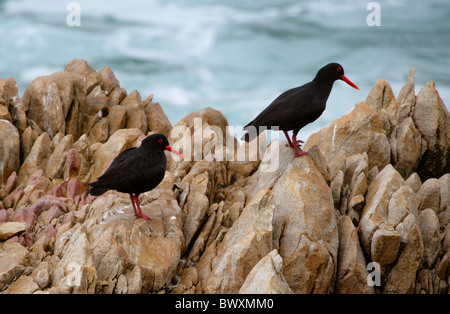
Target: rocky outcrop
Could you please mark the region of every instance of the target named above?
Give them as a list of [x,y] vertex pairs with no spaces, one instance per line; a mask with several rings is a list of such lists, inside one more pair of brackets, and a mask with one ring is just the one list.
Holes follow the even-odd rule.
[[[83,60],[72,60],[63,71],[35,79],[20,98],[14,78],[0,81],[0,134],[4,140],[0,145],[0,293],[393,293],[448,293],[450,273],[450,191],[449,156],[450,120],[448,111],[431,81],[415,96],[413,69],[406,83],[396,99],[388,82],[379,80],[364,101],[309,138],[304,147],[310,154],[295,159],[287,143],[275,139],[267,146],[263,132],[254,143],[241,143],[228,132],[228,121],[218,110],[207,108],[191,113],[172,126],[160,105],[152,101],[153,95],[143,98],[137,90],[127,94],[109,67],[96,71]],[[113,191],[96,198],[85,194],[87,183],[101,175],[117,154],[140,143],[145,136],[154,132],[166,133],[172,146],[188,156],[185,160],[169,155],[165,178],[157,188],[140,196],[143,212],[152,217],[150,224],[135,217],[128,195]]]

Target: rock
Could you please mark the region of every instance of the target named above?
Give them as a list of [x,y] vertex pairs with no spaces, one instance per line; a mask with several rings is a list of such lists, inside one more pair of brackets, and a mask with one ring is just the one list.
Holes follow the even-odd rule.
[[77,179],[72,179],[68,181],[67,188],[67,195],[70,199],[75,200],[75,198],[85,192],[87,188],[87,184]]
[[405,182],[408,185],[412,188],[413,192],[417,193],[420,188],[422,184],[421,180],[417,173],[412,173]]
[[17,96],[17,85],[14,79],[15,78],[10,78],[5,81],[2,79],[0,79],[0,119],[3,119],[12,122],[11,115],[10,117],[9,110],[10,104],[12,100],[13,97]]
[[418,207],[414,191],[410,187],[406,185],[401,187],[391,195],[388,206],[387,222],[395,228],[398,224],[404,220],[409,214],[418,215]]
[[4,120],[7,121],[12,122],[12,119],[7,107],[5,106],[0,105],[0,120]]
[[398,106],[397,101],[392,91],[391,87],[389,83],[383,79],[379,79],[369,93],[365,101],[370,108],[375,111],[379,114],[381,118],[383,123],[383,128],[389,138],[392,131],[397,125],[397,110]]
[[308,152],[311,158],[314,162],[316,166],[316,167],[319,171],[328,185],[331,183],[330,178],[328,167],[326,163],[325,159],[319,148],[317,146],[313,146]]
[[48,210],[42,213],[41,214],[38,218],[39,222],[40,222],[44,225],[50,225],[53,219],[61,217],[64,213],[59,206],[51,206]]
[[[18,184],[18,177],[16,172],[14,171],[8,178],[6,181],[6,182],[3,187],[4,196],[10,194],[13,190],[17,188]],[[0,192],[0,198],[2,197]]]
[[20,243],[11,241],[12,242],[5,242],[5,244],[3,248],[4,253],[9,254],[10,257],[16,262],[22,265],[28,265],[30,256],[29,251],[22,245]]
[[0,185],[2,185],[14,171],[18,172],[20,164],[20,143],[19,132],[12,123],[6,120],[0,120],[0,137],[3,139],[0,143],[0,151],[2,152],[0,155]]
[[0,251],[0,292],[7,288],[9,284],[15,280],[22,274],[25,269],[24,265],[10,254],[4,251]]
[[125,128],[126,122],[126,109],[122,106],[116,105],[114,105],[108,108],[109,113],[107,117],[108,123],[108,127],[110,135],[114,134],[117,130]]
[[348,216],[341,216],[338,221],[339,223],[339,240],[338,263],[338,268],[336,282],[336,292],[342,294],[373,294],[375,289],[367,284],[367,278],[369,274],[366,267],[366,262],[359,241],[356,229]]
[[31,228],[35,225],[37,218],[37,216],[33,208],[27,207],[21,207],[14,211],[12,218],[13,222],[21,223],[25,224],[25,229],[33,229]]
[[[335,164],[334,158],[343,154],[343,158],[359,153],[367,152],[369,169],[375,166],[382,170],[390,161],[390,146],[383,127],[383,122],[379,114],[371,109],[366,103],[361,102],[356,104],[354,109],[349,113],[342,116],[334,120],[330,126],[315,133],[310,136],[304,146],[304,150],[309,150],[313,145],[317,145],[320,150],[325,157],[329,165]],[[330,168],[330,176],[332,180],[337,171]]]
[[87,109],[86,113],[89,115],[94,115],[99,113],[97,112],[104,110],[107,106],[107,101],[108,101],[107,97],[103,91],[100,86],[97,86],[87,95],[86,100]]
[[52,145],[49,134],[45,132],[36,140],[29,154],[18,172],[18,176],[19,182],[24,182],[34,172],[39,169],[46,169],[47,162],[52,153]]
[[[410,187],[406,185],[402,177],[392,166],[388,165],[375,177],[369,186],[366,198],[366,202],[359,225],[360,238],[364,252],[374,260],[383,263],[389,263],[390,267],[384,275],[384,293],[411,293],[414,288],[415,275],[422,259],[423,253],[423,247],[421,234],[415,218],[417,214],[417,205],[415,201],[414,193]],[[398,235],[400,235],[400,245],[398,241]],[[383,249],[384,245],[391,249]]]
[[281,257],[277,252],[278,251],[274,249],[257,263],[250,272],[239,291],[240,294],[291,294],[293,293],[285,279],[282,272],[283,266],[283,261]]
[[[95,285],[96,279],[91,273],[93,264],[92,255],[85,227],[80,227],[72,233],[63,249],[60,253],[61,257],[50,273],[50,279],[54,284],[52,285],[62,293],[67,293],[71,292],[76,293],[93,293]],[[56,240],[58,243],[58,236]]]
[[340,169],[337,174],[332,181],[330,185],[331,190],[334,204],[335,208],[339,208],[341,192],[344,178],[344,173]]
[[51,138],[59,132],[65,134],[66,128],[66,119],[72,104],[75,93],[74,89],[77,84],[70,73],[66,72],[57,72],[51,75],[39,77],[32,81],[25,91],[23,98],[24,107],[28,118],[33,120],[38,124],[41,129],[49,134]]
[[420,132],[416,128],[413,119],[410,117],[406,117],[398,126],[396,133],[396,145],[395,149],[396,155],[395,167],[404,178],[408,177],[411,174],[416,170],[419,164],[421,156],[422,150],[422,138]]
[[[176,203],[171,189],[173,182],[169,175],[162,183],[162,186],[157,188],[160,197],[147,205],[144,193],[141,202],[142,210],[153,218],[150,227],[143,219],[135,219],[128,195],[120,193],[113,193],[97,198],[89,207],[89,212],[83,223],[57,235],[55,247],[55,254],[61,258],[51,275],[53,285],[58,291],[75,292],[90,292],[117,293],[126,291],[128,293],[147,293],[151,291],[156,292],[168,287],[179,263],[184,241],[181,230],[180,209]],[[118,278],[122,278],[118,287]],[[78,288],[76,281],[81,282]]]
[[[215,126],[214,130],[220,130],[223,134],[218,134],[222,139],[226,139],[226,133],[227,135],[226,127],[228,126],[228,122],[221,112],[208,107],[188,115],[176,123],[173,128],[170,135],[169,140],[170,143],[175,143],[173,147],[178,147],[176,144],[178,138],[183,139],[178,136],[188,136],[192,139],[189,144],[204,147],[205,135],[203,131],[204,127],[202,126]],[[194,132],[198,132],[198,137],[194,137]],[[201,160],[202,158],[193,158],[190,160]],[[192,156],[194,157],[194,149],[192,149]],[[203,150],[201,154],[203,157]]]
[[204,253],[197,267],[199,278],[205,293],[237,293],[243,284],[245,279],[255,265],[272,250],[272,220],[275,207],[273,196],[269,189],[262,189],[244,209],[239,217],[230,229],[226,234],[222,242],[210,245]]
[[21,184],[3,199],[2,203],[5,208],[15,208],[17,204],[24,194],[24,188],[23,184]]
[[180,282],[174,289],[172,292],[178,294],[184,293],[191,294],[195,293],[195,286],[197,285],[198,281],[198,276],[196,267],[187,267],[183,272],[181,277]]
[[438,276],[435,270],[423,269],[418,272],[417,278],[416,282],[415,293],[420,294],[443,294],[447,293],[448,289],[448,283],[445,279],[443,280]]
[[437,214],[439,212],[440,194],[440,184],[439,180],[434,178],[430,178],[424,182],[417,193],[417,198],[419,206],[419,210],[429,208],[433,209]]
[[31,126],[28,126],[23,133],[21,138],[21,142],[20,147],[21,145],[21,151],[20,160],[25,160],[26,158],[29,154],[34,143],[42,132],[40,130],[40,133],[35,129]]
[[398,123],[400,123],[408,117],[411,116],[413,108],[415,104],[415,87],[414,78],[415,68],[410,68],[409,72],[406,85],[402,87],[397,99],[399,106],[397,110],[398,116]]
[[450,116],[446,107],[435,88],[435,82],[430,82],[425,84],[417,96],[413,116],[414,122],[426,143],[426,149],[421,160],[418,168],[418,172],[420,176],[426,179],[430,177],[439,177],[444,174],[450,172]]
[[440,203],[438,212],[441,213],[445,211],[450,205],[450,192],[449,194],[450,188],[450,174],[448,173],[439,178],[440,190]]
[[35,283],[32,277],[23,275],[22,276],[11,284],[8,290],[8,294],[31,294],[38,290],[39,286]]
[[73,144],[73,136],[70,134],[65,136],[55,148],[53,152],[49,157],[45,170],[46,177],[57,179],[55,178],[62,178],[64,173],[64,167],[66,159],[67,152],[72,148]]
[[[84,178],[88,173],[90,169],[90,165],[82,153],[80,153],[77,149],[73,148],[67,151],[66,158],[64,168],[63,179],[68,180],[71,178]],[[75,143],[74,146],[75,148]]]
[[50,276],[49,274],[50,266],[48,262],[41,262],[33,271],[30,276],[33,278],[34,282],[38,285],[39,289],[43,289],[47,287],[50,282]]
[[[268,146],[265,132],[254,142],[242,143],[229,131],[227,119],[217,110],[206,108],[188,115],[172,127],[160,104],[153,102],[153,94],[143,101],[137,90],[128,94],[108,66],[97,72],[85,61],[74,59],[63,71],[32,81],[21,100],[15,79],[0,80],[0,133],[5,139],[0,146],[0,229],[19,223],[23,228],[0,241],[0,291],[6,293],[101,293],[105,294],[172,293],[447,293],[449,288],[450,232],[450,176],[448,172],[448,113],[433,84],[428,82],[416,98],[414,90],[414,69],[410,70],[407,82],[396,100],[388,82],[379,79],[366,99],[326,128],[311,136],[305,146],[310,155],[294,159],[291,147],[274,137]],[[115,156],[126,149],[139,146],[145,136],[156,131],[168,135],[171,145],[191,158],[183,160],[169,153],[165,177],[156,189],[140,195],[141,209],[152,218],[150,224],[135,217],[127,194],[111,190],[98,198],[85,194],[86,186],[106,170]],[[380,287],[367,284],[374,265],[378,265]]]
[[331,191],[310,158],[295,158],[288,166],[282,176],[275,184],[272,191],[274,196],[276,209],[274,215],[274,243],[284,261],[284,268],[283,273],[290,287],[294,293],[324,293],[331,292],[330,287],[334,285],[335,274],[337,265],[338,237],[337,223]]
[[392,230],[377,229],[374,233],[371,244],[371,252],[372,260],[380,264],[381,265],[385,265],[393,263],[396,260],[399,248],[400,248],[400,235],[396,231]]
[[275,171],[263,171],[259,166],[259,161],[249,162],[253,163],[252,168],[257,166],[257,170],[246,180],[245,185],[244,191],[246,195],[247,202],[253,198],[255,194],[263,188],[266,187],[272,188],[277,181],[285,172],[288,167],[294,159],[291,148],[286,145],[280,145],[275,142],[270,145],[278,145],[279,149],[279,158],[278,165],[275,169]]
[[104,68],[97,72],[98,79],[100,83],[100,86],[107,96],[111,94],[112,91],[116,88],[120,88],[120,84],[113,72],[109,66],[105,66]]
[[68,212],[67,207],[64,202],[61,198],[49,195],[45,195],[47,196],[40,197],[38,201],[31,206],[32,210],[38,215],[39,215],[43,212],[48,210],[52,207],[55,206],[59,208],[62,212]]
[[[370,256],[371,252],[371,244],[373,235],[379,228],[383,226],[388,219],[388,210],[389,200],[394,192],[404,185],[404,181],[400,174],[390,165],[387,165],[376,177],[369,187],[366,197],[366,204],[363,210],[359,225],[359,229],[361,236],[361,240],[363,247],[365,253]],[[389,230],[393,226],[384,226]]]
[[[8,215],[6,209],[2,209],[4,208],[0,209],[0,224],[5,222],[8,221]],[[1,206],[3,206],[2,204]]]
[[[344,174],[340,194],[341,201],[339,205],[339,209],[342,215],[347,215],[351,217],[355,224],[359,223],[361,213],[364,203],[364,199],[367,189],[368,161],[368,157],[366,153],[361,154],[355,154],[346,158],[343,167]],[[341,172],[341,170],[337,173]]]
[[126,109],[126,116],[127,120],[126,125],[127,128],[137,128],[141,130],[143,134],[146,134],[148,126],[147,123],[147,118],[143,109],[143,105],[141,97],[138,91],[134,90],[119,104]]
[[84,60],[74,59],[66,66],[65,71],[72,74],[76,74],[84,78],[84,82],[86,94],[90,94],[94,87],[99,84],[99,80],[96,71]]
[[424,249],[424,265],[427,267],[432,267],[440,251],[440,244],[441,246],[440,238],[439,221],[434,210],[429,208],[426,208],[419,213],[418,220],[418,225],[420,229],[423,241]]
[[209,176],[206,171],[194,177],[191,183],[191,187],[189,195],[186,201],[186,216],[184,226],[184,234],[187,247],[188,246],[193,237],[197,232],[198,229],[201,225],[203,223],[206,212],[209,207],[209,200],[207,196],[208,186],[212,184],[209,181]]
[[108,138],[109,131],[108,130],[108,119],[106,118],[102,118],[93,126],[89,133],[88,138],[91,143],[105,143]]
[[0,224],[0,240],[5,240],[11,237],[26,231],[27,227],[26,223],[13,221],[11,222],[7,222]]
[[147,119],[148,127],[149,131],[165,134],[168,139],[170,135],[170,130],[173,128],[168,118],[164,112],[161,106],[158,102],[155,103],[151,101],[152,96],[149,96],[144,102],[144,111]]
[[127,96],[127,91],[124,89],[119,87],[115,87],[109,95],[108,98],[108,106],[111,107],[115,106],[120,104],[125,97]]
[[399,223],[395,229],[401,236],[401,249],[388,274],[385,274],[386,278],[384,286],[384,293],[391,294],[399,294],[412,293],[414,290],[414,285],[415,277],[423,256],[423,245],[420,231],[417,225],[416,219],[413,214],[410,214]]

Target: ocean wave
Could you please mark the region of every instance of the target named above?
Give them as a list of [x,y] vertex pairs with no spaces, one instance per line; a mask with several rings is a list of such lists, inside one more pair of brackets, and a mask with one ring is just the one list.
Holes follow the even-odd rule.
[[320,67],[331,61],[340,62],[345,67],[346,75],[361,88],[356,92],[337,82],[330,96],[325,114],[312,127],[326,126],[336,117],[348,111],[357,102],[364,99],[377,79],[384,78],[390,82],[396,95],[404,83],[410,67],[416,67],[416,91],[429,80],[434,80],[444,101],[450,101],[450,80],[447,69],[441,65],[450,63],[449,23],[450,5],[447,0],[436,0],[412,3],[405,0],[386,0],[381,3],[381,27],[370,27],[366,25],[367,2],[318,0],[314,1],[274,0],[249,1],[183,0],[150,1],[146,0],[116,1],[95,1],[79,0],[81,11],[81,27],[69,27],[66,23],[68,2],[58,0],[38,1],[28,0],[0,1],[0,35],[2,39],[0,67],[0,77],[15,76],[19,85],[19,93],[23,93],[30,81],[38,76],[61,70],[74,58],[85,59],[98,71],[107,64],[112,68],[123,87],[130,91],[136,89],[145,97],[152,92],[162,105],[173,123],[188,113],[209,106],[223,111],[231,124],[244,125],[271,102],[281,92],[311,80]]

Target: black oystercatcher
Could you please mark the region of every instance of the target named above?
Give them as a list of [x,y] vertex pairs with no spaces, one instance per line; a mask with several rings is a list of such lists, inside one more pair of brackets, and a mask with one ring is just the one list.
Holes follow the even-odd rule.
[[[319,118],[325,109],[327,100],[331,91],[334,81],[339,79],[344,81],[356,89],[360,89],[347,78],[344,75],[344,69],[339,63],[330,63],[319,70],[315,77],[312,81],[301,86],[286,91],[279,96],[263,111],[252,121],[243,128],[248,132],[241,139],[248,141],[252,140],[263,130],[258,127],[264,127],[268,129],[276,126],[284,132],[290,146],[294,148],[295,153],[295,157],[301,156],[308,153],[301,151],[301,140],[297,140],[296,136],[300,129]],[[292,141],[289,137],[287,131],[293,130]],[[300,145],[300,152],[297,150]]]
[[113,161],[107,170],[94,182],[88,184],[92,187],[86,192],[97,197],[109,190],[115,190],[129,194],[133,207],[135,215],[144,219],[149,222],[150,217],[142,213],[139,201],[139,194],[152,190],[163,180],[165,174],[166,162],[165,149],[183,157],[185,156],[171,147],[166,137],[162,134],[154,134],[145,138],[139,148],[134,147],[126,150],[119,154]]

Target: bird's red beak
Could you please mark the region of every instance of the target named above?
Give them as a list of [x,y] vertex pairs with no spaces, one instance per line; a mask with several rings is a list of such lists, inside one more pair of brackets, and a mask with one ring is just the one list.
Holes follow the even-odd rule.
[[354,88],[358,90],[360,89],[344,75],[343,76],[342,74],[341,79]]
[[170,151],[171,152],[181,156],[181,157],[186,158],[186,156],[174,149],[170,146],[166,146],[165,149],[166,150]]

